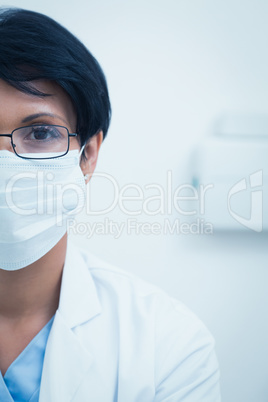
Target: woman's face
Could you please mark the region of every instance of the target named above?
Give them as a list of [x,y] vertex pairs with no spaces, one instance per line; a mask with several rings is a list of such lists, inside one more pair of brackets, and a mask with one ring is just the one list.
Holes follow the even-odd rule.
[[[23,93],[8,84],[4,81],[0,79],[0,134],[8,134],[18,127],[34,124],[49,124],[65,126],[72,134],[76,129],[76,114],[70,98],[64,90],[59,85],[54,82],[46,80],[41,80],[32,82],[37,89],[45,93],[51,94],[53,96],[39,97]],[[14,153],[9,137],[0,137],[0,150],[8,150]],[[70,137],[70,149],[79,149],[79,143],[76,137]]]

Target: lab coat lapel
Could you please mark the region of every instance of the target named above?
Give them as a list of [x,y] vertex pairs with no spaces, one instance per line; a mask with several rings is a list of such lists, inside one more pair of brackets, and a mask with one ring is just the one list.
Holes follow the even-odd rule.
[[87,349],[82,344],[72,329],[95,317],[100,313],[101,309],[95,286],[87,266],[82,258],[68,241],[66,260],[63,272],[59,304],[54,320],[48,340],[45,354],[41,384],[39,402],[46,402],[71,401],[74,395],[85,377],[94,364],[93,354]]
[[53,402],[64,401],[68,402],[72,400],[74,395],[83,379],[90,368],[93,359],[91,354],[85,350],[74,333],[72,331],[66,324],[59,312],[57,311],[48,341],[44,362],[41,384],[39,402]]

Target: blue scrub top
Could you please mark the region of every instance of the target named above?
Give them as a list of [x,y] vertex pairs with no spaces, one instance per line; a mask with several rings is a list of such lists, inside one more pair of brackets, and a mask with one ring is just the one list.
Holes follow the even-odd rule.
[[0,402],[38,402],[43,364],[46,346],[51,327],[55,316],[55,314],[50,320],[31,341],[21,353],[11,364],[3,377],[0,370]]

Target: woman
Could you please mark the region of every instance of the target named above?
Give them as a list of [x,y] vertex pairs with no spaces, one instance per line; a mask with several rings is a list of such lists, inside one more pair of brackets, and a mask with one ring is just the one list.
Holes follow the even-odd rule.
[[179,302],[168,297],[164,292],[118,269],[93,258],[87,251],[78,249],[67,240],[67,220],[80,209],[84,201],[84,190],[95,168],[100,146],[107,133],[110,119],[110,105],[106,81],[99,64],[84,46],[67,30],[48,17],[38,13],[19,9],[6,9],[0,13],[0,242],[0,401],[60,402],[107,401],[131,402],[138,401],[219,401],[219,377],[213,339],[201,322]]

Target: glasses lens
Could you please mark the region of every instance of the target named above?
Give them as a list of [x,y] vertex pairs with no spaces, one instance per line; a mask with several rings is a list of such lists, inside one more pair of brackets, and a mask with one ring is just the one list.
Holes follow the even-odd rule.
[[[68,151],[68,146],[69,134],[67,128],[61,126],[51,125],[33,125],[20,128],[13,131],[12,138],[13,144],[15,148],[15,152],[20,156],[30,158],[36,158],[37,154],[49,154],[50,157],[58,157],[63,155]],[[43,159],[49,156],[43,155]],[[38,155],[38,158],[42,158]]]

